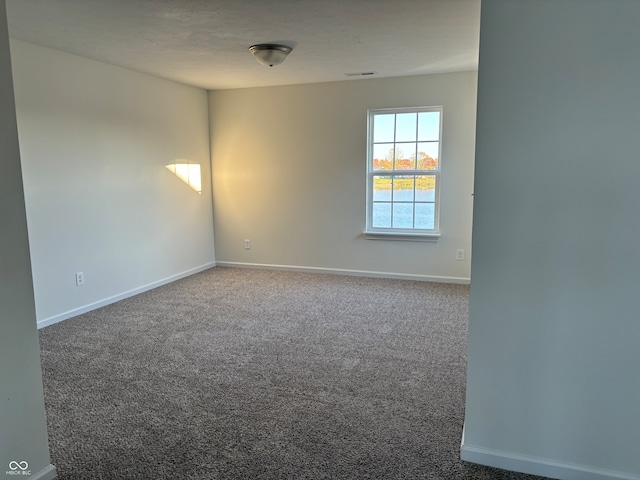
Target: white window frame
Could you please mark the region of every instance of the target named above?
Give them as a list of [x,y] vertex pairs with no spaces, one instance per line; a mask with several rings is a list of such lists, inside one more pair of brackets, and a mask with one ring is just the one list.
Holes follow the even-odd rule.
[[[430,106],[428,107],[375,109],[368,110],[367,123],[367,176],[366,199],[366,222],[365,237],[371,239],[400,240],[429,241],[436,241],[440,236],[439,224],[440,216],[440,195],[442,160],[443,106]],[[383,114],[422,113],[420,112],[440,112],[438,147],[438,164],[435,170],[373,170],[374,152],[374,116]],[[390,228],[373,227],[373,185],[374,177],[381,174],[386,176],[401,175],[435,175],[434,224],[434,229],[406,228],[388,227]],[[396,142],[395,131],[393,142],[383,142],[387,143],[393,143],[394,146],[413,142]],[[413,204],[417,203],[414,198]]]

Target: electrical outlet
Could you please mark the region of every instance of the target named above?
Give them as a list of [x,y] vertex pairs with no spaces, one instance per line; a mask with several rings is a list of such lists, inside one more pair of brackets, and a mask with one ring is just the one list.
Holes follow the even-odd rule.
[[251,250],[251,240],[247,239],[245,239],[244,242],[244,249],[247,250]]
[[83,272],[79,272],[75,274],[76,284],[76,286],[79,286],[84,285],[84,276]]
[[464,249],[457,249],[456,254],[456,260],[459,261],[463,261],[465,257],[465,253]]

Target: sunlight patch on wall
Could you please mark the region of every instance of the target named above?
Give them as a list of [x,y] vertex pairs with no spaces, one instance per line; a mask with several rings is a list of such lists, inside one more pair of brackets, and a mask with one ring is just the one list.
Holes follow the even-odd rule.
[[166,165],[165,167],[193,189],[200,194],[202,193],[201,182],[201,165],[197,163],[192,163],[184,159],[178,159],[171,163]]

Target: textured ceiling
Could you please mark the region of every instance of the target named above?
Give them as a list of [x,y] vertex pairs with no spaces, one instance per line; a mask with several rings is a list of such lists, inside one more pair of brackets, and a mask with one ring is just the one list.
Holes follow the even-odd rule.
[[[375,71],[377,78],[470,70],[477,68],[480,0],[7,0],[9,31],[13,38],[208,89],[221,89],[345,80],[345,73]],[[283,43],[295,48],[283,65],[271,68],[260,65],[247,50],[255,43]]]

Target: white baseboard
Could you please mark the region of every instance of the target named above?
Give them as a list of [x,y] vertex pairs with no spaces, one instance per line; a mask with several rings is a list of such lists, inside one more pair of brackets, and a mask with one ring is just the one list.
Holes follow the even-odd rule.
[[414,274],[405,274],[389,272],[364,271],[356,270],[328,268],[301,266],[279,265],[218,261],[216,265],[222,267],[245,268],[249,268],[292,271],[312,273],[321,273],[352,276],[383,278],[409,280],[414,280],[444,283],[469,284],[470,278],[459,277],[433,276]]
[[563,480],[640,480],[640,476],[626,473],[561,462],[540,458],[500,451],[464,444],[464,433],[460,457],[464,461],[517,472]]
[[[55,479],[57,475],[55,466],[50,464],[38,473],[26,477],[32,480],[51,480]],[[13,478],[8,476],[7,476],[7,478]],[[20,476],[24,479],[25,477]]]
[[102,307],[133,296],[189,276],[203,271],[216,266],[216,262],[211,262],[200,266],[165,278],[111,297],[83,306],[37,322],[38,329],[54,324],[67,319]]

